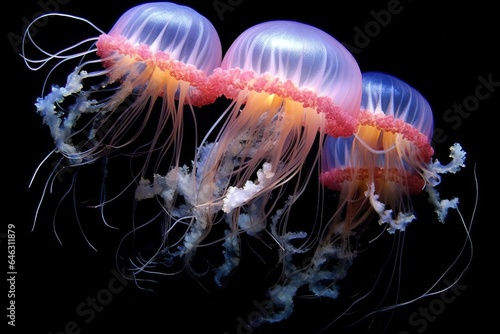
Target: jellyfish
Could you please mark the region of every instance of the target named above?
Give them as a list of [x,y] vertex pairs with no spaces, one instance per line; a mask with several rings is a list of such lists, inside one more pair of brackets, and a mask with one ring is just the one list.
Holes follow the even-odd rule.
[[[171,208],[177,222],[189,227],[177,251],[170,251],[171,255],[190,256],[205,239],[214,225],[221,221],[228,224],[223,244],[226,261],[217,271],[216,279],[219,283],[238,263],[238,235],[244,233],[253,236],[274,232],[266,231],[270,217],[282,222],[275,228],[286,230],[286,213],[305,188],[320,159],[325,134],[336,136],[351,136],[356,129],[361,97],[361,72],[356,61],[343,45],[330,35],[316,27],[296,21],[267,21],[249,28],[239,35],[225,53],[220,68],[215,70],[208,80],[213,88],[230,101],[229,105],[202,140],[192,166],[174,169],[165,176],[158,176],[153,182],[144,184],[140,192],[142,198],[157,193],[165,199],[165,207]],[[180,185],[174,192],[184,199],[180,205],[174,205],[171,184]]]
[[294,255],[299,252],[291,250],[285,259],[285,273],[282,284],[278,284],[269,290],[270,298],[280,311],[262,321],[279,321],[289,316],[293,309],[293,299],[300,287],[307,286],[314,296],[337,299],[339,295],[339,282],[345,278],[356,256],[359,237],[375,219],[391,234],[404,231],[410,223],[416,219],[411,201],[411,197],[427,191],[439,221],[444,222],[449,209],[457,208],[458,198],[441,200],[436,187],[441,181],[440,174],[455,173],[464,167],[465,153],[457,142],[450,149],[451,161],[445,165],[436,160],[432,160],[434,153],[431,143],[433,131],[433,116],[431,106],[418,91],[400,79],[382,72],[363,72],[362,96],[357,131],[350,137],[326,136],[321,164],[320,182],[324,187],[338,193],[338,203],[332,217],[323,226],[317,246],[302,268],[294,263]]
[[464,167],[465,153],[457,142],[450,149],[451,162],[444,166],[438,161],[432,161],[434,151],[431,145],[433,130],[433,116],[431,107],[422,95],[412,87],[400,80],[387,74],[376,72],[363,73],[363,87],[362,112],[359,117],[359,128],[355,135],[349,138],[328,138],[325,143],[325,151],[321,181],[326,187],[340,192],[340,203],[345,210],[338,219],[341,226],[334,233],[340,233],[345,236],[366,222],[366,218],[371,212],[378,216],[380,225],[386,226],[389,233],[405,230],[407,225],[415,219],[410,198],[423,192],[427,192],[437,214],[439,221],[444,222],[449,208],[456,208],[458,197],[451,200],[441,200],[435,187],[441,183],[441,173],[455,173]]
[[[58,61],[51,71],[51,75],[57,67],[71,60],[77,60],[78,64],[69,75],[64,86],[53,85],[48,93],[42,90],[43,97],[37,98],[36,107],[44,122],[50,129],[55,145],[53,153],[60,153],[71,167],[86,165],[116,153],[130,157],[145,156],[139,170],[133,172],[134,181],[145,177],[150,165],[157,171],[161,163],[178,165],[184,136],[184,109],[186,105],[195,119],[194,107],[200,107],[215,101],[216,95],[207,83],[207,76],[221,63],[222,53],[220,41],[214,26],[203,16],[191,8],[168,2],[143,3],[130,9],[121,16],[107,34],[85,19],[63,14],[54,13],[49,15],[67,17],[85,22],[98,31],[98,36],[84,40],[57,53],[49,53],[35,43],[27,28],[24,40],[30,40],[47,58],[38,60],[29,58],[23,49],[23,58],[30,69],[37,70],[53,60]],[[142,135],[146,136],[145,141],[132,146]],[[60,169],[54,168],[53,179]],[[155,163],[151,162],[155,153],[157,157]]]
[[[153,137],[150,148],[154,149],[158,145],[164,145],[163,149],[174,144],[178,147],[182,134],[183,105],[200,106],[213,102],[216,97],[207,90],[206,76],[220,64],[222,52],[217,32],[211,23],[197,12],[189,7],[167,2],[141,4],[126,11],[108,33],[101,32],[98,37],[89,39],[55,54],[42,62],[46,63],[51,59],[62,59],[61,62],[95,53],[100,59],[82,61],[69,76],[65,87],[53,86],[47,95],[37,100],[37,109],[50,129],[56,145],[56,150],[74,161],[94,160],[112,150],[126,145],[136,137],[143,128],[153,110],[154,103],[160,96],[163,100],[156,132]],[[164,143],[157,143],[159,135],[169,121],[173,123],[172,132]],[[71,49],[88,42],[94,42],[90,50],[83,53],[67,54]],[[81,129],[77,129],[76,124],[80,118],[89,113],[96,115]],[[63,110],[59,105],[73,95],[75,102]],[[87,142],[73,143],[76,133],[86,136]],[[97,63],[103,65],[103,69],[90,71],[85,68]],[[129,134],[130,129],[138,121],[140,125],[136,132]],[[92,79],[90,87],[84,91],[87,79]],[[25,57],[27,64],[39,62]],[[123,109],[117,108],[124,102],[130,103]],[[51,15],[66,16],[63,14],[47,14]],[[127,100],[131,95],[134,100]]]

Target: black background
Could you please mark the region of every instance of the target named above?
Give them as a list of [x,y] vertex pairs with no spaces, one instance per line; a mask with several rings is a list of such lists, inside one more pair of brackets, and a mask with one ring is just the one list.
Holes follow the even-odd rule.
[[[446,177],[440,189],[444,197],[458,196],[464,219],[469,224],[476,197],[474,175],[475,167],[480,191],[479,202],[471,234],[474,250],[472,263],[459,282],[460,294],[453,302],[445,303],[440,295],[427,297],[391,312],[381,313],[348,326],[371,310],[369,306],[330,325],[323,333],[420,333],[452,333],[469,328],[479,333],[487,332],[498,316],[498,289],[493,269],[498,263],[498,241],[495,195],[485,189],[498,189],[497,172],[491,169],[498,151],[495,115],[499,105],[500,86],[494,87],[495,91],[457,125],[442,119],[446,110],[474,95],[481,76],[500,83],[498,52],[499,30],[493,7],[479,1],[440,3],[428,1],[400,1],[400,13],[393,14],[388,24],[370,32],[372,36],[362,44],[355,34],[373,26],[375,12],[385,9],[391,1],[339,2],[301,1],[222,1],[233,8],[219,16],[212,1],[178,1],[194,8],[213,23],[221,38],[224,51],[243,30],[259,22],[278,19],[297,20],[317,26],[343,42],[357,47],[353,52],[362,71],[383,71],[399,77],[418,89],[428,100],[435,112],[435,126],[443,131],[442,139],[433,141],[437,159],[446,162],[450,145],[459,141],[467,152],[466,168],[457,175]],[[29,180],[40,162],[53,147],[49,132],[35,111],[33,104],[39,93],[49,66],[37,72],[29,71],[18,54],[19,46],[16,42],[26,22],[46,10],[41,4],[54,3],[59,7],[49,9],[86,18],[105,31],[109,30],[120,15],[140,1],[124,1],[111,5],[92,0],[14,2],[6,12],[4,54],[3,134],[4,151],[2,157],[4,188],[2,233],[6,233],[6,223],[14,224],[16,232],[16,333],[61,333],[69,322],[74,321],[81,333],[122,332],[158,333],[198,332],[211,333],[247,333],[252,331],[238,327],[256,308],[253,302],[264,301],[270,265],[264,265],[250,252],[242,260],[240,266],[225,289],[219,289],[207,278],[197,280],[184,273],[160,279],[155,294],[137,289],[131,282],[88,322],[76,312],[78,305],[107,287],[113,277],[114,253],[121,234],[104,227],[98,218],[82,222],[86,233],[98,250],[94,251],[86,244],[70,207],[61,210],[57,225],[63,244],[58,243],[53,232],[51,212],[61,191],[46,202],[35,229],[31,231],[34,215],[48,170],[44,168],[32,188],[28,189]],[[419,219],[411,225],[405,236],[399,293],[403,296],[417,296],[430,286],[456,257],[465,238],[459,215],[452,211],[445,225],[437,221],[425,199],[416,198],[415,205]],[[253,333],[316,333],[340,315],[355,298],[355,293],[373,282],[385,243],[392,243],[393,236],[383,236],[370,251],[362,254],[344,282],[344,296],[339,301],[298,299],[293,316],[279,324],[254,329]],[[55,48],[92,36],[90,31],[71,28],[71,24],[50,19],[46,27],[51,34],[39,32],[40,41]],[[415,311],[445,305],[425,328],[408,321]],[[126,204],[110,213],[117,225],[128,226]],[[445,274],[444,279],[453,280],[470,256],[470,248],[466,247],[453,272]],[[313,213],[304,202],[303,215],[294,218],[306,222]],[[381,296],[384,284],[373,295]],[[65,76],[53,77],[63,84]],[[398,289],[395,281],[390,293]],[[5,289],[1,294],[7,301]],[[5,314],[6,301],[2,305]]]

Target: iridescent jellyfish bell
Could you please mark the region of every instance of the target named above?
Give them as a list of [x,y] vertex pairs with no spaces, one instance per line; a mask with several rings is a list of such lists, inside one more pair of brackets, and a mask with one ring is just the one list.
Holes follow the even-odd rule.
[[[231,239],[244,232],[254,236],[266,229],[268,218],[279,212],[281,217],[286,217],[284,213],[304,190],[321,156],[322,144],[325,135],[350,136],[356,131],[361,97],[361,73],[356,61],[344,46],[327,33],[315,27],[295,21],[269,21],[251,27],[238,36],[224,55],[220,69],[216,69],[209,78],[210,86],[232,101],[229,106],[203,140],[192,168],[173,170],[164,178],[157,178],[154,185],[145,185],[140,197],[149,196],[151,189],[162,195],[167,202],[164,207],[171,207],[173,197],[169,183],[178,184],[177,194],[183,197],[181,210],[189,207],[188,211],[174,210],[180,215],[176,218],[190,217],[189,229],[182,247],[181,254],[190,252],[205,239],[214,224],[223,218],[229,225],[225,246],[233,248],[224,253],[234,255],[221,270],[225,276],[234,265],[237,254],[237,242]],[[286,230],[286,221],[280,227]]]

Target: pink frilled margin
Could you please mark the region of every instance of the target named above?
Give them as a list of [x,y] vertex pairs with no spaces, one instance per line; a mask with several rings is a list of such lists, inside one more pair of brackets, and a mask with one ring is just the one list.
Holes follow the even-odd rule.
[[247,90],[275,94],[283,98],[287,98],[301,103],[304,108],[311,108],[316,109],[318,113],[325,113],[326,119],[325,130],[327,134],[338,137],[344,137],[351,136],[357,128],[357,123],[355,117],[346,113],[339,107],[334,104],[331,98],[318,96],[316,93],[310,90],[300,90],[291,80],[283,81],[267,73],[259,75],[253,71],[249,70],[246,71],[239,68],[229,69],[223,69],[219,68],[208,78],[212,88],[218,90],[223,95],[230,99],[236,99],[242,90]]
[[117,55],[127,56],[138,61],[153,65],[168,73],[177,80],[189,83],[191,88],[189,95],[189,102],[194,106],[200,107],[214,102],[220,93],[212,88],[212,86],[208,83],[207,74],[190,64],[186,64],[180,61],[171,58],[171,56],[168,52],[160,51],[153,51],[147,44],[142,44],[132,43],[122,36],[113,36],[106,34],[102,34],[99,38],[96,44],[97,48],[97,54],[103,61],[105,68],[113,66],[113,58]]

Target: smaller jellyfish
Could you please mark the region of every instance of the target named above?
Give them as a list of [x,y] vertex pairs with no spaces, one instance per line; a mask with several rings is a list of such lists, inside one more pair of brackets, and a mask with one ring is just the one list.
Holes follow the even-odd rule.
[[262,321],[279,321],[289,316],[293,309],[293,299],[300,287],[305,286],[317,297],[337,298],[339,293],[338,281],[344,279],[356,255],[357,240],[376,216],[380,225],[386,226],[388,232],[404,231],[409,223],[416,219],[410,198],[426,190],[440,222],[444,222],[448,209],[457,207],[458,198],[441,200],[435,187],[441,182],[440,174],[457,172],[464,165],[465,153],[459,144],[452,145],[449,164],[443,166],[438,160],[432,161],[434,151],[431,145],[433,130],[433,115],[430,105],[420,93],[404,82],[388,74],[377,72],[364,72],[363,77],[363,90],[357,130],[351,137],[340,137],[328,136],[324,143],[320,181],[322,185],[339,193],[338,204],[331,219],[323,225],[317,247],[310,258],[308,264],[300,267],[295,265],[293,248],[286,258],[283,283],[275,286],[269,290],[270,298],[280,311]]
[[[191,8],[168,2],[144,3],[129,9],[121,16],[107,34],[85,19],[65,14],[46,14],[83,21],[98,31],[100,35],[82,41],[57,53],[50,53],[37,45],[27,29],[24,37],[48,58],[38,60],[29,58],[24,51],[22,55],[29,69],[37,70],[51,61],[59,61],[50,72],[49,77],[59,65],[75,59],[78,63],[68,77],[65,86],[53,85],[46,95],[37,99],[36,107],[44,122],[50,129],[55,145],[52,153],[59,153],[64,157],[59,164],[67,163],[72,168],[92,163],[102,158],[107,162],[113,153],[128,157],[143,156],[136,170],[132,170],[133,180],[139,180],[151,172],[148,167],[153,166],[155,172],[166,164],[179,165],[185,122],[184,107],[188,106],[194,120],[194,132],[196,137],[196,123],[194,107],[201,107],[214,101],[217,96],[207,83],[207,77],[221,63],[222,51],[219,37],[214,27],[206,18]],[[60,168],[54,168],[51,178],[55,178]],[[132,181],[126,181],[122,183],[132,185]],[[196,150],[196,142],[191,149]]]
[[464,167],[465,153],[458,143],[450,147],[452,161],[444,166],[437,161],[431,161],[434,151],[431,145],[433,130],[433,116],[431,107],[422,95],[412,87],[395,77],[380,72],[368,72],[363,74],[363,96],[361,105],[362,111],[359,117],[359,129],[352,138],[328,138],[325,143],[325,152],[322,169],[321,181],[326,187],[340,192],[340,202],[345,211],[339,214],[337,228],[332,233],[347,236],[360,225],[367,221],[366,217],[372,212],[378,215],[380,225],[386,224],[389,234],[399,230],[404,231],[408,223],[415,219],[410,197],[425,191],[430,195],[430,201],[434,205],[439,221],[444,222],[449,208],[456,208],[459,199],[441,200],[435,187],[441,183],[441,173],[455,173]]
[[[215,275],[217,281],[229,274],[237,264],[238,244],[236,239],[240,232],[255,236],[266,229],[268,218],[278,211],[280,217],[286,217],[285,212],[304,190],[320,158],[322,142],[326,134],[337,136],[351,136],[356,129],[361,97],[361,72],[355,59],[341,43],[325,32],[315,27],[295,21],[268,21],[251,27],[238,36],[224,55],[221,66],[208,79],[212,86],[232,102],[203,140],[192,168],[174,170],[164,177],[159,177],[151,184],[144,184],[144,192],[152,191],[162,195],[166,202],[165,207],[171,207],[173,195],[168,183],[179,184],[177,194],[184,198],[183,206],[173,211],[178,219],[189,223],[189,228],[178,254],[190,254],[206,237],[217,222],[223,219],[229,226],[224,242],[226,261]],[[287,229],[283,218],[282,228]],[[312,163],[305,167],[308,160]]]

